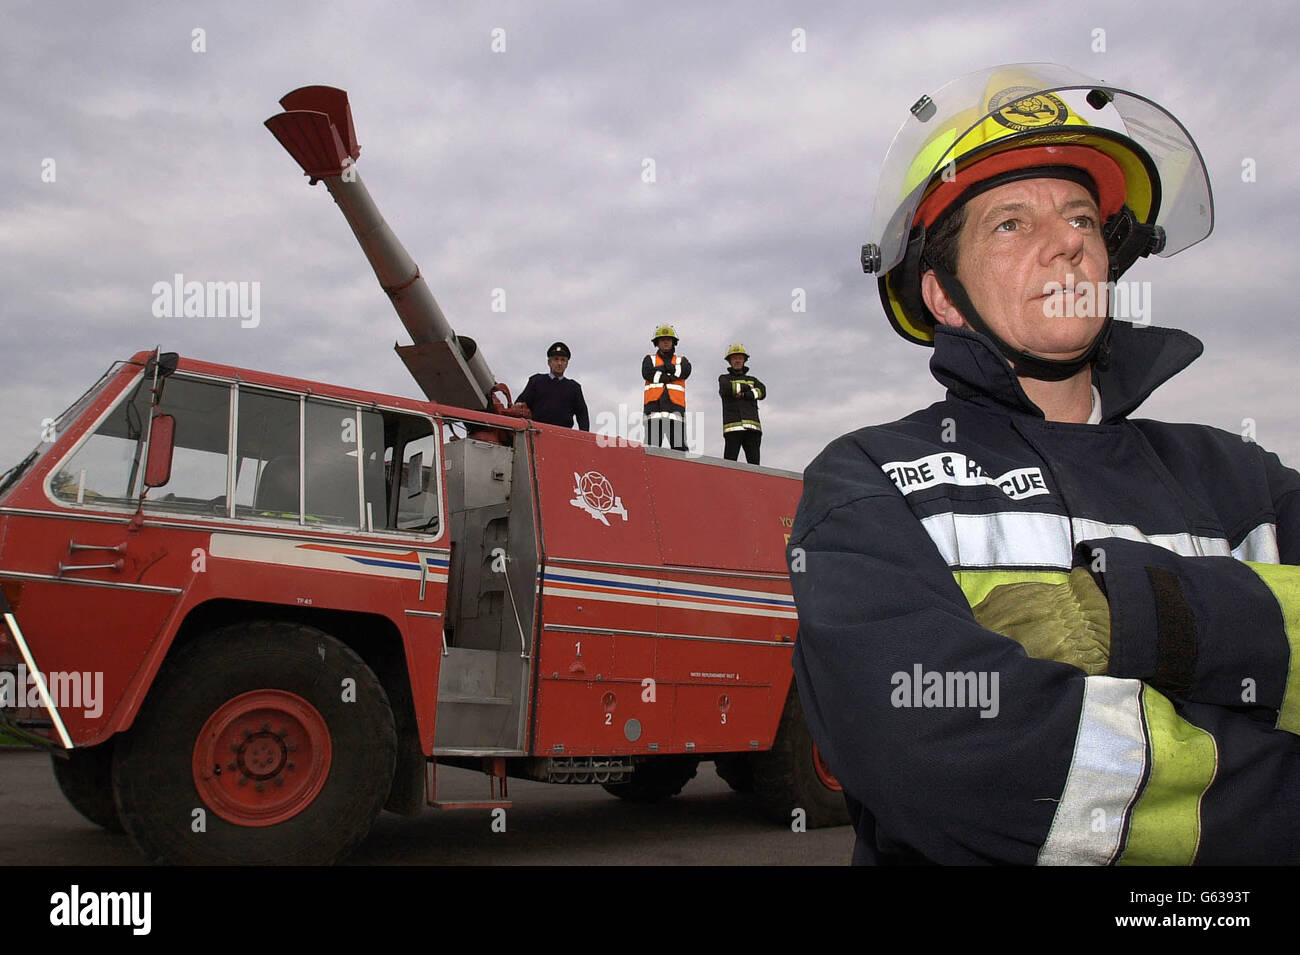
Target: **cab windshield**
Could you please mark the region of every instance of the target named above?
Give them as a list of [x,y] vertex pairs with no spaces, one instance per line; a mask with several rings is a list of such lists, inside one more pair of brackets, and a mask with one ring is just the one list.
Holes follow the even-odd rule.
[[42,420],[41,442],[20,461],[0,475],[0,495],[7,493],[18,481],[53,445],[57,439],[109,385],[125,362],[119,361],[112,364],[91,387],[55,418]]

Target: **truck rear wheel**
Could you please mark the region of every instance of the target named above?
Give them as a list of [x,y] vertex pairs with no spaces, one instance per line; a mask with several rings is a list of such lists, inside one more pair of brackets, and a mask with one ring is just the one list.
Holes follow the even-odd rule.
[[316,628],[281,621],[258,621],[219,628],[183,649],[165,665],[129,733],[117,745],[111,778],[122,823],[139,848],[153,861],[192,864],[330,864],[342,858],[365,838],[388,795],[396,759],[396,731],[387,695],[374,674],[350,648]]
[[637,765],[630,781],[622,783],[612,783],[602,784],[606,791],[626,801],[643,803],[658,802],[677,795],[697,773],[699,758],[685,755],[664,755],[649,758]]
[[715,762],[715,769],[719,777],[735,792],[743,794],[750,794],[754,792],[754,775],[752,762],[749,753],[742,753],[716,757]]
[[109,742],[98,746],[82,749],[75,749],[65,754],[51,753],[54,775],[60,789],[71,805],[88,820],[110,831],[120,833],[124,831],[114,799],[111,778],[113,743]]
[[751,754],[755,791],[768,814],[775,820],[790,824],[795,809],[803,809],[805,826],[812,828],[846,825],[850,822],[842,788],[821,756],[807,729],[796,688],[792,685],[772,749],[766,752]]

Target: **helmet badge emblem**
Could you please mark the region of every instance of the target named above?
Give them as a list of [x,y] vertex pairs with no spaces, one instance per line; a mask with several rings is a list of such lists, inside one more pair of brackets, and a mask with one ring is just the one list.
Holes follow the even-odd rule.
[[1021,131],[1065,124],[1070,111],[1061,99],[1052,93],[1036,92],[1029,87],[1013,87],[999,91],[990,100],[988,106],[992,118],[1002,125],[1014,130]]

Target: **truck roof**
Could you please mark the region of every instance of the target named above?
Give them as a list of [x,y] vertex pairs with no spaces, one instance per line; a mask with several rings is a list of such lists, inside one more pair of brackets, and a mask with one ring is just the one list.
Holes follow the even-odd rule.
[[[582,432],[519,418],[479,411],[417,399],[364,390],[308,379],[222,364],[181,356],[177,368],[180,372],[242,382],[262,387],[309,393],[313,395],[361,404],[382,406],[426,414],[457,418],[486,424],[515,431],[524,430],[530,426],[537,430],[566,432],[573,438],[599,441],[602,436],[598,433]],[[743,463],[715,457],[692,457],[669,449],[644,446],[647,454],[798,480],[803,479],[800,472]],[[128,360],[129,364],[144,367],[155,353],[153,349],[138,352]],[[633,446],[641,442],[626,441]]]

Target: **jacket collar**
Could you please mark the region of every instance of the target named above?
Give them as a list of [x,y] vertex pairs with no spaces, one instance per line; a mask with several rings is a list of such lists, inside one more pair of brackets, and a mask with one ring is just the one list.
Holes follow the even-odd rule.
[[[1093,380],[1100,393],[1104,424],[1120,420],[1136,409],[1155,389],[1191,364],[1203,351],[1203,343],[1184,330],[1135,325],[1115,319],[1111,330],[1109,367],[1104,371],[1093,368]],[[1027,396],[1010,366],[987,338],[967,328],[956,328],[940,325],[935,328],[934,353],[929,364],[933,375],[954,396],[982,404],[999,404],[1042,419],[1042,412]]]

